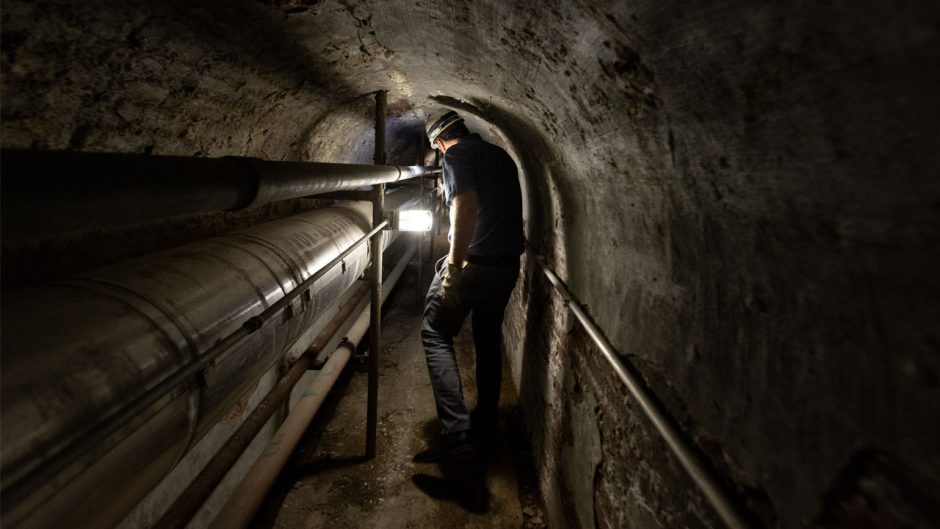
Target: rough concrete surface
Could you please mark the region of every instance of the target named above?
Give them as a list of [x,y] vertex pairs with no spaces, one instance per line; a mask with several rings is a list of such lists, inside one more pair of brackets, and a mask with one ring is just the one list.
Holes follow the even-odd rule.
[[[637,1],[455,2],[352,0],[106,2],[102,0],[8,0],[2,8],[2,146],[204,156],[243,155],[272,159],[369,162],[372,144],[370,91],[389,89],[390,160],[414,157],[422,118],[434,104],[456,107],[504,141],[523,169],[528,238],[563,278],[625,359],[630,362],[759,527],[936,527],[940,468],[940,334],[940,188],[936,125],[940,109],[940,4],[929,1]],[[507,319],[507,349],[551,525],[558,527],[720,527],[718,519],[528,258]],[[4,250],[4,269],[23,270],[74,251],[110,253],[107,246],[51,245],[24,253]],[[139,253],[165,236],[159,229],[140,232]]]

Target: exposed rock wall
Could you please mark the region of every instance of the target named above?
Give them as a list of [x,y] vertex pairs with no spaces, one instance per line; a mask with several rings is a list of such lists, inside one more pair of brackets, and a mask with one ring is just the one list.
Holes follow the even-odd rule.
[[[884,519],[873,513],[896,499],[889,485],[870,495],[884,494],[867,513],[833,514],[862,509],[860,499],[833,501],[832,491],[869,451],[891,455],[891,482],[938,476],[937,431],[937,274],[931,270],[938,253],[936,155],[924,141],[939,105],[929,86],[937,84],[937,33],[928,22],[937,16],[926,4],[891,6],[803,3],[785,8],[738,1],[673,10],[657,4],[624,6],[580,19],[578,34],[561,66],[574,78],[563,94],[537,90],[530,96],[555,114],[540,127],[564,160],[562,169],[550,171],[557,196],[542,243],[575,293],[711,461],[768,527],[804,527],[818,522],[845,528]],[[567,527],[593,519],[599,527],[715,527],[710,509],[688,491],[688,481],[578,330],[548,331],[538,321],[562,321],[555,298],[547,316],[530,297],[518,300],[512,344],[523,344],[522,388],[542,450],[548,499]],[[542,25],[515,45],[545,51],[562,47]],[[897,519],[924,525],[934,513],[921,501],[918,515],[899,505]],[[548,287],[530,270],[528,297]],[[594,451],[599,435],[602,458],[592,469],[587,453]],[[594,507],[563,500],[583,498],[593,486]]]

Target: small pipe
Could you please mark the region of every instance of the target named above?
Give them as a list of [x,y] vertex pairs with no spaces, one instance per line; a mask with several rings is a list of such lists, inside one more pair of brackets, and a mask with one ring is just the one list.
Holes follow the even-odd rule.
[[182,215],[222,211],[232,211],[259,206],[276,201],[405,180],[433,171],[435,168],[376,165],[273,161],[237,157],[209,158],[53,151],[3,150],[0,154],[3,175],[2,186],[3,239],[22,241],[155,221]]
[[[374,458],[376,451],[379,354],[381,350],[382,262],[382,252],[372,252],[373,260],[371,272],[371,315],[368,369],[367,417],[366,440],[366,458]],[[387,91],[379,89],[376,93],[375,120],[375,163],[380,164],[385,162],[385,139]],[[384,203],[385,187],[383,183],[373,186],[373,205],[372,218],[374,223],[378,223],[384,216]],[[383,233],[379,232],[373,236],[373,248],[381,247]]]
[[[430,178],[434,175],[442,173],[442,167],[436,166],[430,166],[412,165],[414,166],[409,166],[409,168],[415,176],[420,176]],[[422,143],[426,148],[427,144],[422,139]]]
[[[316,414],[325,398],[369,327],[371,308],[367,306],[347,333],[346,340],[338,346],[320,372],[269,441],[266,447],[229,498],[211,525],[211,529],[242,529],[249,526],[254,516]],[[415,251],[413,246],[400,260],[383,285],[383,299],[386,299],[397,283]]]
[[558,275],[550,269],[541,256],[532,251],[530,253],[535,259],[548,279],[564,300],[568,309],[572,312],[639,405],[641,409],[664,439],[685,470],[712,505],[723,522],[732,529],[745,529],[751,527],[744,510],[740,508],[701,459],[670,418],[661,408],[634,367],[625,363],[603,332],[581,306]]

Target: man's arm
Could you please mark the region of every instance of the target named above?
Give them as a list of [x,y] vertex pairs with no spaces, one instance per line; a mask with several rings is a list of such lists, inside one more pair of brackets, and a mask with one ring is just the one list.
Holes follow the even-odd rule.
[[466,191],[453,197],[450,212],[450,219],[453,232],[448,260],[448,264],[455,264],[462,268],[463,264],[466,259],[469,246],[475,231],[477,218],[478,196],[476,191]]

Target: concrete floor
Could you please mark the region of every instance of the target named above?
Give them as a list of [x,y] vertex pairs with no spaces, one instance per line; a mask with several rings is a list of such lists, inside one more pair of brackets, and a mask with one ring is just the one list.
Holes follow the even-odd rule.
[[[417,303],[417,270],[413,261],[386,305],[383,320],[383,349],[380,361],[380,390],[377,458],[364,461],[367,374],[353,364],[342,377],[253,523],[253,527],[285,529],[332,527],[403,529],[433,527],[464,528],[537,528],[546,527],[516,405],[516,395],[505,368],[501,406],[502,441],[493,452],[469,454],[443,464],[412,464],[411,457],[438,436],[439,426],[419,336],[421,307]],[[466,396],[471,404],[475,399],[472,339],[468,322],[456,342]],[[431,279],[426,273],[421,290],[421,301]]]

